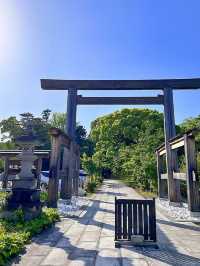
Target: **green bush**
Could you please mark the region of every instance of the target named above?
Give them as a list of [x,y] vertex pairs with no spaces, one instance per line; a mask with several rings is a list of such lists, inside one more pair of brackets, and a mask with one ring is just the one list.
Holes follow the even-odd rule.
[[46,203],[48,198],[48,192],[44,191],[41,191],[40,194],[40,198],[41,202],[42,202]]
[[97,177],[93,175],[94,176],[89,177],[89,180],[86,187],[86,192],[89,193],[93,193],[95,192],[97,188],[102,182],[103,181],[101,177]]
[[4,208],[6,199],[9,194],[6,192],[0,191],[0,210]]
[[96,189],[97,185],[98,184],[94,181],[90,181],[92,182],[88,182],[86,189],[86,192],[90,193],[94,193]]
[[11,219],[1,219],[0,222],[0,265],[5,265],[9,258],[17,254],[23,250],[24,246],[30,239],[34,235],[40,233],[44,229],[50,226],[55,222],[59,220],[59,216],[57,210],[49,208],[44,208],[40,216],[30,221],[25,221],[22,210],[17,210],[15,213],[15,220]]

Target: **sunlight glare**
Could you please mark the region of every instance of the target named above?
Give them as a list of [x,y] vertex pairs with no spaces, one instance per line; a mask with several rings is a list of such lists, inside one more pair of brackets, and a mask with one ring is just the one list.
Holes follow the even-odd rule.
[[18,35],[18,24],[15,7],[14,5],[10,5],[5,1],[5,2],[0,4],[0,62],[4,64],[7,60],[11,58],[15,51],[15,46],[19,36]]

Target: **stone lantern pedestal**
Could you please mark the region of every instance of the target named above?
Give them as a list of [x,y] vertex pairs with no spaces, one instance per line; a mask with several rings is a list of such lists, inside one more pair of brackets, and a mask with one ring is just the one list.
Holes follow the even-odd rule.
[[41,212],[40,191],[37,187],[37,180],[32,172],[32,168],[34,161],[38,158],[34,154],[34,149],[33,151],[34,146],[38,144],[36,138],[32,135],[26,135],[19,137],[16,141],[22,148],[22,153],[18,157],[21,162],[21,170],[20,172],[13,181],[12,186],[12,192],[10,196],[7,201],[6,205],[7,211],[12,211],[20,208],[24,211],[25,220],[30,220],[38,216]]

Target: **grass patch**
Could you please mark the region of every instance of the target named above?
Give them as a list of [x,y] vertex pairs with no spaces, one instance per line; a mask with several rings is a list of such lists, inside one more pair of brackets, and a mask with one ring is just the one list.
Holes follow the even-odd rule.
[[59,220],[59,216],[56,209],[48,208],[44,208],[40,216],[30,221],[24,221],[24,218],[22,210],[17,210],[15,213],[15,219],[1,219],[0,222],[0,265],[5,265],[8,260],[15,255],[19,254],[24,248],[25,244],[30,240],[32,236],[39,233],[50,226],[54,223]]
[[144,191],[140,189],[135,189],[138,193],[139,194],[145,198],[156,198],[157,196],[158,195],[154,192],[148,191]]

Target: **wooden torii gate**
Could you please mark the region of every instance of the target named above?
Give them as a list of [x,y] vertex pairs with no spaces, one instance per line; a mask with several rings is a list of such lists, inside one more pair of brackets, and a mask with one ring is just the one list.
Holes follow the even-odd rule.
[[[173,90],[200,89],[200,78],[196,78],[192,79],[171,79],[149,80],[68,80],[46,79],[41,79],[41,87],[45,90],[68,90],[67,112],[66,127],[66,134],[74,140],[75,136],[76,116],[77,105],[112,105],[116,104],[131,105],[164,105],[164,129],[165,139],[166,157],[168,181],[168,197],[170,202],[180,202],[180,184],[179,180],[173,178],[173,172],[175,172],[177,167],[176,154],[173,150],[170,149],[169,140],[176,136],[173,96]],[[155,97],[82,97],[81,95],[77,95],[78,90],[114,90],[112,91],[121,90],[160,90],[164,93]],[[70,179],[73,177],[69,176],[67,177]]]

